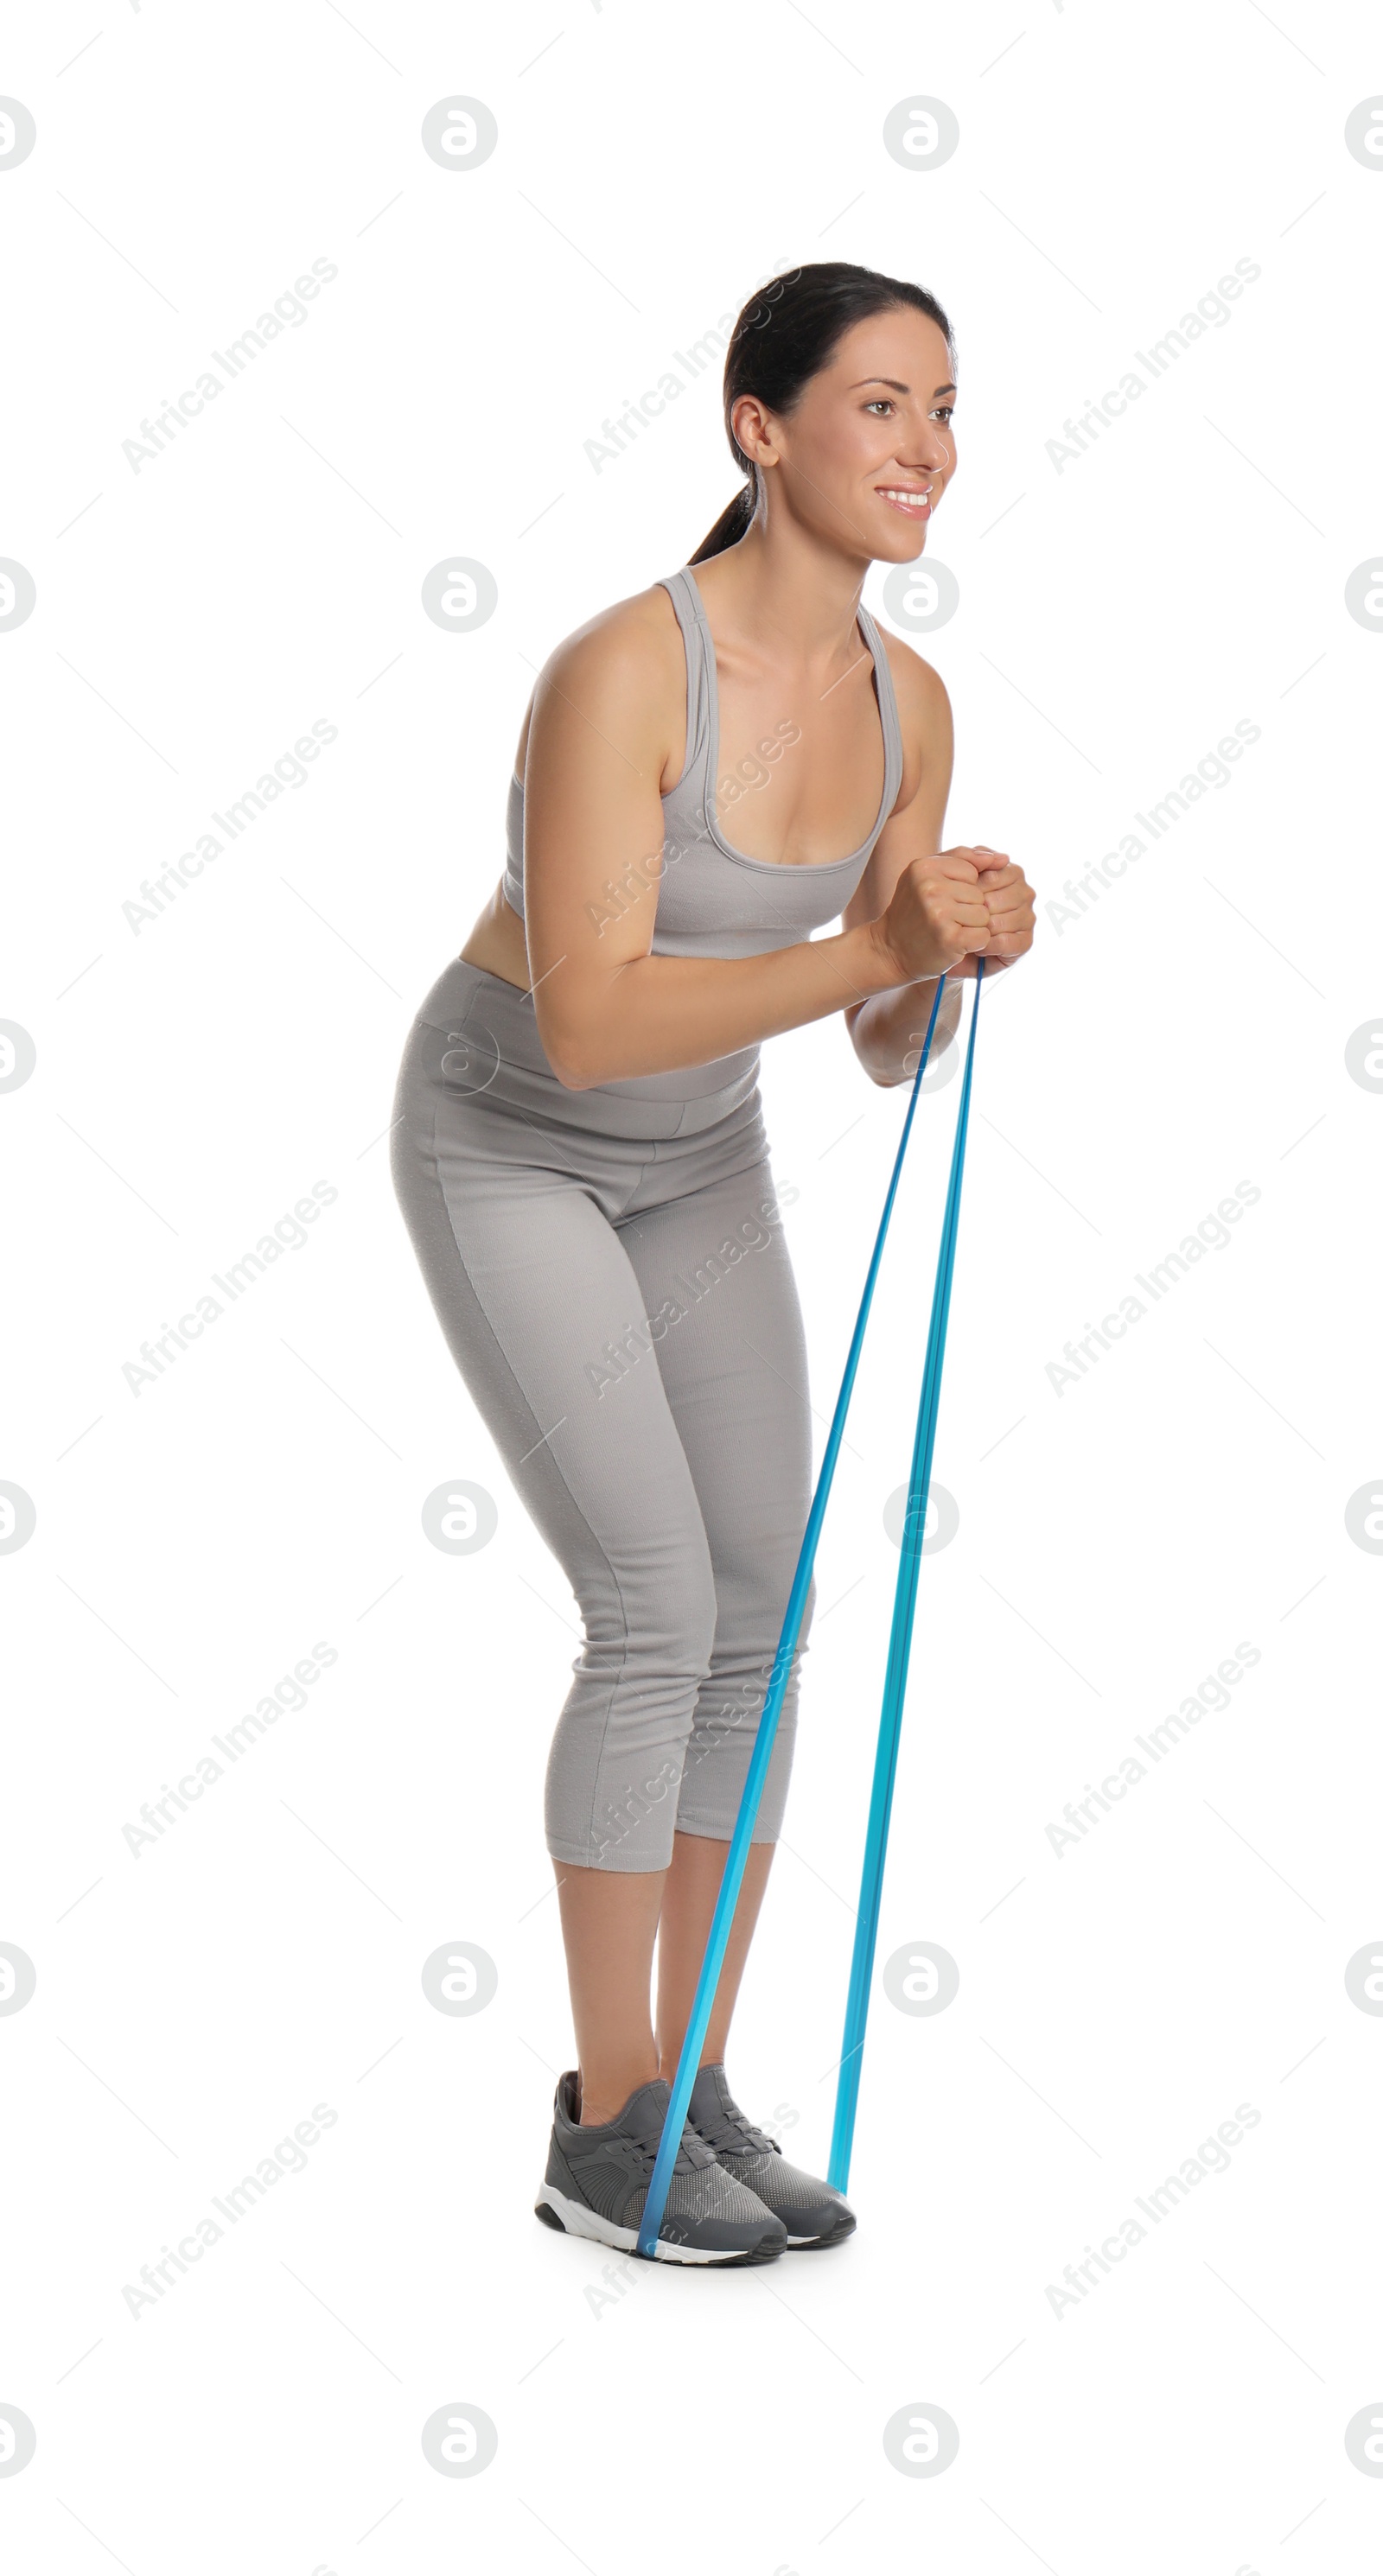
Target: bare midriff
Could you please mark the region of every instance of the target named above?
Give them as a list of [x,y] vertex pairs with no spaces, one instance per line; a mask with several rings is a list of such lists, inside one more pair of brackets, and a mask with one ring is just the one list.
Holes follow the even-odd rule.
[[524,923],[503,895],[502,882],[497,882],[495,890],[459,952],[461,959],[527,992],[531,987]]

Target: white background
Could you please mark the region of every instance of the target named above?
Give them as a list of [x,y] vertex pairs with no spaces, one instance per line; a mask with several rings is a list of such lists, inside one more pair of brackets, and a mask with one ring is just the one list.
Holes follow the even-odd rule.
[[[1376,32],[1362,8],[1008,6],[919,17],[908,8],[563,5],[526,12],[63,1],[14,13],[0,83],[38,122],[34,152],[0,177],[9,360],[2,552],[33,575],[37,607],[0,641],[15,915],[0,1008],[36,1045],[34,1074],[5,1097],[12,1372],[1,1475],[34,1498],[35,1534],[0,1565],[10,1631],[2,1938],[34,1961],[34,1999],[3,2021],[8,2183],[0,2403],[30,2418],[38,2448],[0,2494],[22,2576],[457,2569],[1026,2570],[1344,2576],[1379,2566],[1383,2486],[1346,2456],[1345,2425],[1383,2400],[1376,2213],[1379,2020],[1349,1999],[1345,1963],[1379,1938],[1378,1555],[1350,1538],[1345,1505],[1377,1476],[1378,1091],[1349,1076],[1345,1046],[1381,1005],[1373,782],[1379,640],[1346,611],[1345,582],[1377,541],[1379,175],[1345,149],[1345,118],[1381,85]],[[651,2268],[602,2305],[598,2255],[534,2222],[555,2075],[573,2056],[540,1790],[576,1614],[447,1357],[389,1186],[384,1129],[409,1018],[496,881],[508,771],[536,668],[590,614],[682,564],[733,490],[716,366],[598,474],[584,443],[776,268],[836,256],[926,283],[958,332],[960,468],[930,544],[960,584],[957,614],[920,643],[951,690],[959,749],[946,837],[1010,848],[1040,893],[1034,955],[984,1001],[936,1478],[959,1505],[958,1535],[925,1561],[878,1960],[927,1939],[959,1962],[959,1996],[935,2019],[897,2011],[876,1979],[845,2249],[717,2278]],[[823,2171],[893,1577],[883,1506],[906,1474],[957,1083],[923,1099],[820,1561],[797,1777],[730,2061],[745,2106]],[[836,1020],[770,1045],[762,1085],[825,1425],[907,1096],[868,1084]],[[307,1237],[138,1395],[123,1366],[319,1180],[338,1192]],[[134,471],[121,446],[320,257],[339,276],[166,451]],[[338,1658],[272,1731],[137,1858],[121,1829],[322,1640]],[[121,909],[319,718],[338,730],[308,776],[137,932]],[[1246,1639],[1261,1659],[1115,1810],[1058,1856],[1045,1830]],[[1261,1198],[1128,1335],[1057,1394],[1046,1369],[1243,1179]],[[1058,473],[1046,445],[1244,258],[1263,274],[1132,408]],[[122,2292],[322,2102],[337,2121],[265,2201],[134,2316]],[[1261,2115],[1228,2162],[1059,2315],[1046,2293],[1244,2103]],[[1072,923],[1046,910],[1243,718],[1262,729],[1245,758]],[[499,607],[470,635],[428,621],[419,588],[450,547],[492,569]],[[459,92],[490,106],[500,142],[483,167],[442,170],[420,147],[427,108]],[[494,1493],[498,1535],[469,1558],[428,1544],[421,1502],[458,1476]],[[961,144],[943,168],[901,167],[881,141],[889,109],[918,93],[950,105]],[[431,2008],[421,1963],[458,1939],[490,1952],[499,1992],[473,2019]],[[469,2403],[498,2428],[482,2475],[440,2477],[420,2447],[427,2417]],[[960,2428],[954,2465],[914,2480],[885,2456],[887,2420],[932,2405]]]

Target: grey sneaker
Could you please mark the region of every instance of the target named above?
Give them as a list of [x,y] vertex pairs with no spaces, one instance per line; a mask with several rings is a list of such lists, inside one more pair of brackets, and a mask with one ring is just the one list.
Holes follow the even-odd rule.
[[854,2231],[857,2218],[843,2197],[827,2181],[819,2180],[788,2163],[775,2143],[744,2116],[730,2094],[723,2062],[700,2067],[689,2102],[688,2124],[713,2152],[723,2170],[749,2189],[784,2223],[789,2249],[810,2249],[838,2243]]
[[[634,2090],[613,2122],[582,2127],[579,2122],[579,2076],[572,2070],[559,2078],[546,2174],[535,2205],[538,2218],[550,2227],[632,2253],[670,2098],[670,2085],[659,2077]],[[742,2181],[728,2174],[687,2122],[673,2169],[656,2247],[657,2260],[697,2265],[736,2266],[775,2259],[788,2240],[783,2224]]]

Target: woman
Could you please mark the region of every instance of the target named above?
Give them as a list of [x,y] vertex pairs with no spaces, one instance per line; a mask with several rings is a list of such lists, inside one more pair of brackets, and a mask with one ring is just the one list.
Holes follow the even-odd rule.
[[[402,1062],[394,1135],[394,1182],[444,1334],[520,1496],[572,1582],[585,1633],[547,1767],[546,1838],[557,1872],[579,2067],[560,2078],[538,2216],[554,2227],[632,2251],[811,1498],[807,1359],[756,1085],[760,1041],[840,1011],[876,1084],[910,1077],[939,976],[997,975],[1032,944],[1033,897],[1020,869],[985,847],[938,850],[953,758],[949,702],[938,674],[859,606],[869,563],[913,561],[955,466],[951,330],[936,299],[919,287],[834,261],[778,277],[740,313],[724,367],[724,421],[745,485],[685,567],[591,618],[549,656],[524,720],[509,797],[507,871],[469,938],[422,1005]],[[735,2264],[841,2240],[856,2223],[841,2195],[793,2167],[736,2105],[724,2072],[727,2029],[781,1824],[792,1756],[798,1674],[794,1666],[657,2251],[665,2260]],[[943,996],[935,1045],[953,1040],[959,984]],[[649,2013],[654,1936],[659,1953],[656,2034]]]

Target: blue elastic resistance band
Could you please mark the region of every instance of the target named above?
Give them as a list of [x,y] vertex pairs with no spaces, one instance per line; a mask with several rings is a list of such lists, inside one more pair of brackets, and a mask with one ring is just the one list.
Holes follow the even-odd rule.
[[945,981],[944,975],[938,982],[853,1335],[783,1622],[771,1675],[712,1920],[689,2023],[671,2092],[636,2244],[637,2254],[655,2260],[657,2237],[723,1963],[798,1636],[882,1254]]
[[843,2193],[847,2187],[905,1693],[943,1367],[967,1133],[977,1015],[984,960],[976,960],[976,986],[938,1260],[896,1588],[847,2003],[828,2175],[831,2186]]

